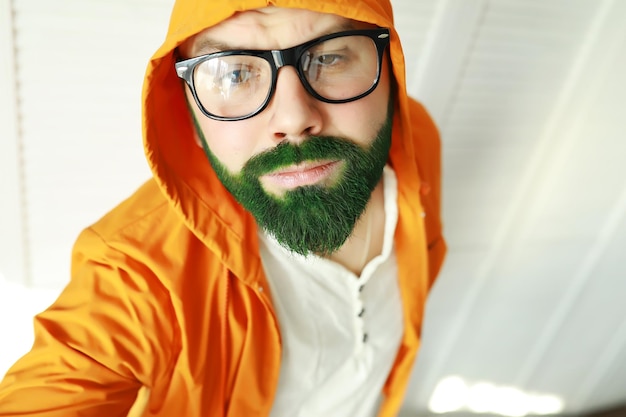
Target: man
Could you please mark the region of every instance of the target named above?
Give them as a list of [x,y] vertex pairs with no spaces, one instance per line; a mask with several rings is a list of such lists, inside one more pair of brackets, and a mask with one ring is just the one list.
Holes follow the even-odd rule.
[[422,107],[406,97],[403,59],[388,0],[191,1],[179,0],[175,5],[167,39],[149,64],[144,89],[144,142],[154,179],[96,224],[82,233],[74,248],[72,280],[55,304],[36,318],[36,341],[32,350],[10,370],[0,388],[0,415],[77,416],[126,416],[142,387],[148,393],[134,413],[153,416],[395,416],[400,408],[417,350],[426,294],[439,269],[445,250],[439,218],[439,144],[435,129]]

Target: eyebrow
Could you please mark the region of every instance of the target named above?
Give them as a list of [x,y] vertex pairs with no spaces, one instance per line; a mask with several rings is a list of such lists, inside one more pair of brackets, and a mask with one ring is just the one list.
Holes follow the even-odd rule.
[[[209,37],[204,37],[195,41],[193,47],[193,55],[198,56],[211,53],[218,52],[236,50],[255,50],[255,48],[248,48],[241,46],[218,41]],[[334,25],[319,34],[310,40],[330,34],[350,30],[356,29],[356,26],[352,22],[348,21],[340,24]]]

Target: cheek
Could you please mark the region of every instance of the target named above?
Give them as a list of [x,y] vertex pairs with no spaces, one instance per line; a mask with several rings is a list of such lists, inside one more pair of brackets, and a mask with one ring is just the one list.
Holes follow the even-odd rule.
[[377,133],[386,119],[388,108],[388,101],[389,97],[388,92],[377,89],[368,96],[355,102],[337,106],[334,111],[329,113],[334,121],[333,123],[337,128],[337,132],[339,135],[347,138],[362,146],[366,147],[374,140]]
[[372,142],[383,124],[386,120],[388,110],[391,87],[391,82],[387,65],[385,62],[379,83],[374,91],[367,96],[359,100],[345,104],[335,105],[329,105],[328,112],[326,113],[328,120],[332,120],[330,123],[334,128],[332,133],[352,140],[358,144],[366,146]]
[[230,122],[215,121],[206,117],[197,110],[195,113],[204,137],[210,150],[225,166],[232,173],[237,173],[243,166],[256,152],[257,142],[256,137],[254,132],[259,132],[261,128],[253,126],[248,121]]

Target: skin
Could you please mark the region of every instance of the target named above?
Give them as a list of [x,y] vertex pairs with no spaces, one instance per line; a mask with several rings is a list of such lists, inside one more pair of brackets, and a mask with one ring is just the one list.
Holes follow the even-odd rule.
[[[364,149],[370,145],[386,118],[390,92],[390,79],[388,66],[385,60],[380,83],[372,93],[360,100],[343,104],[323,103],[310,96],[303,87],[293,66],[282,68],[279,72],[276,91],[268,107],[261,113],[249,119],[235,122],[216,121],[205,117],[196,106],[187,88],[187,93],[195,121],[210,151],[226,170],[233,175],[237,174],[250,159],[277,146],[284,140],[298,145],[312,135],[331,136],[347,138]],[[261,9],[239,13],[227,20],[196,35],[181,46],[182,56],[191,57],[225,49],[278,49],[287,48],[325,34],[353,28],[366,28],[372,26],[333,15],[314,12],[307,10],[269,7]],[[337,251],[326,256],[340,263],[358,275],[366,262],[381,252],[384,214],[382,184],[378,183],[372,193],[371,198],[352,235]],[[279,197],[289,190],[308,185],[332,185],[342,173],[342,162],[328,164],[324,161],[298,163],[258,177],[265,192]],[[198,145],[203,146],[198,137]]]

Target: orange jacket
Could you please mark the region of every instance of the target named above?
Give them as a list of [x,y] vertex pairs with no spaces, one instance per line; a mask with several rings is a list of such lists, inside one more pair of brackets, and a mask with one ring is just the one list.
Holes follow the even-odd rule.
[[[71,282],[52,306],[35,318],[36,341],[31,351],[11,368],[0,386],[0,416],[28,415],[47,416],[125,416],[143,385],[151,390],[144,416],[268,416],[276,388],[281,356],[281,338],[259,255],[255,221],[233,199],[214,174],[202,150],[196,147],[180,81],[174,71],[172,50],[186,38],[231,16],[234,12],[273,4],[331,13],[392,28],[392,11],[388,0],[203,0],[177,0],[166,40],[150,62],[145,78],[143,123],[145,151],[155,177],[131,197],[79,236],[73,252]],[[398,179],[399,220],[395,236],[405,323],[405,331],[396,361],[384,388],[385,399],[379,416],[394,416],[399,409],[418,347],[425,298],[446,253],[440,225],[440,148],[437,131],[424,109],[406,96],[403,55],[397,33],[392,29],[390,53],[398,90],[390,160]]]

